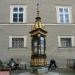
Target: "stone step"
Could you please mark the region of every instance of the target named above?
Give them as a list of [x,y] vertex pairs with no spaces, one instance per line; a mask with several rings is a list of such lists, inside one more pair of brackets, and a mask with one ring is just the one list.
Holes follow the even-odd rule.
[[59,75],[59,73],[57,72],[48,72],[48,73],[44,75]]

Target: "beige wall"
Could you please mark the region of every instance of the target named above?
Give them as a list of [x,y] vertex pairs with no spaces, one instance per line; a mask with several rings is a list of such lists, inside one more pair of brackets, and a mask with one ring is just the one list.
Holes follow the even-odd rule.
[[[42,21],[45,23],[49,24],[50,22],[50,24],[53,23],[57,23],[56,16],[56,8],[54,7],[59,6],[72,6],[72,10],[73,20],[75,20],[75,16],[74,15],[75,11],[74,6],[75,8],[75,1],[73,0],[40,0],[40,16],[42,17]],[[36,0],[0,0],[0,23],[10,23],[10,5],[15,4],[20,4],[27,5],[27,23],[31,23],[34,22],[34,18],[36,17]],[[74,21],[73,23],[75,23]]]
[[[50,58],[55,58],[58,64],[59,63],[66,63],[66,59],[70,58],[74,59],[75,57],[75,48],[58,48],[58,36],[65,36],[63,35],[75,36],[75,26],[74,22],[75,18],[75,0],[40,0],[40,15],[42,19],[42,22],[46,24],[49,24],[51,25],[47,25],[45,28],[48,32],[47,36],[46,40],[47,38],[47,50],[46,52],[48,59],[47,59],[49,62]],[[31,24],[35,21],[36,13],[36,0],[0,0],[0,59],[8,61],[7,60],[12,57],[13,57],[21,59],[22,60],[26,60],[24,61],[28,62],[30,61],[31,51],[31,38],[29,32],[31,30],[31,26],[30,25],[22,24],[17,25],[15,24],[10,24],[10,5],[15,4],[20,4],[27,5],[27,24]],[[57,24],[56,13],[56,6],[72,6],[72,12],[73,24],[65,25],[59,24],[59,25]],[[15,49],[9,48],[9,38],[10,34],[12,36],[16,35],[15,36],[21,35],[19,36],[26,35],[27,37],[27,47],[25,48]]]
[[[21,60],[28,62],[30,61],[31,51],[31,38],[29,32],[31,30],[31,26],[29,25],[22,25],[24,24],[20,25],[13,25],[9,24],[11,25],[0,25],[0,36],[1,34],[0,39],[0,59],[5,60],[5,61],[12,57],[15,58],[19,58]],[[58,36],[62,36],[67,35],[65,36],[69,35],[67,36],[74,36],[75,38],[75,26],[73,25],[64,25],[66,26],[62,25],[57,25],[57,24],[55,25],[49,25],[45,26],[45,30],[49,31],[48,32],[46,39],[46,44],[47,48],[46,49],[47,59],[48,63],[50,59],[53,58],[58,62],[56,63],[67,63],[67,59],[74,59],[75,57],[75,50],[74,46],[73,48],[59,48],[58,45]],[[16,48],[12,49],[14,48],[9,48],[9,38],[10,34],[12,36],[16,36],[20,35],[21,36],[26,35],[27,37],[27,46],[26,48],[22,48],[18,49],[20,48]]]

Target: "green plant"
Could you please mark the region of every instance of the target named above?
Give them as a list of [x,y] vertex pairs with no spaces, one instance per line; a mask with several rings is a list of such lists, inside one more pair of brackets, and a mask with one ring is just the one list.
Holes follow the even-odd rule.
[[2,60],[0,60],[0,68],[3,68],[4,66]]

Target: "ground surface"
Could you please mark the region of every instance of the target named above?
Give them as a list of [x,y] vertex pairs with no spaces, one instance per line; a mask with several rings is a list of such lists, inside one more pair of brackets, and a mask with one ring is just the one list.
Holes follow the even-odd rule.
[[[39,74],[42,75],[75,75],[75,71],[73,70],[68,71],[70,70],[58,70],[56,71],[49,71],[48,73],[44,74]],[[29,72],[22,70],[15,70],[17,71],[13,71],[12,70],[11,75],[36,75],[38,74],[33,74]]]

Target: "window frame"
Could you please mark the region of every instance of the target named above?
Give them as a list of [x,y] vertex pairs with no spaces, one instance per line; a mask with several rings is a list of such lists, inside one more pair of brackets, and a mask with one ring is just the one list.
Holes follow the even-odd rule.
[[12,45],[12,39],[15,38],[24,38],[24,47],[26,47],[26,42],[27,36],[9,36],[9,48],[13,48]]
[[[71,38],[71,47],[74,47],[75,46],[74,43],[74,36],[58,36],[58,47],[62,47],[62,46],[61,43],[61,39],[64,38]],[[63,47],[64,48],[70,48],[68,47]]]
[[[57,23],[67,24],[68,23],[73,23],[72,14],[72,7],[70,6],[56,6],[56,11],[57,19]],[[69,21],[70,22],[66,22],[64,19],[64,22],[60,22],[60,14],[59,10],[60,8],[64,9],[67,8],[68,9]]]
[[[10,23],[26,23],[27,22],[27,6],[26,5],[10,5]],[[13,22],[13,14],[14,13],[13,10],[14,8],[19,8],[22,7],[23,8],[23,12],[22,13],[23,13],[23,22],[20,22],[18,21],[18,22]],[[18,13],[18,14],[21,13],[19,11],[15,13]],[[19,13],[18,12],[19,12]]]

